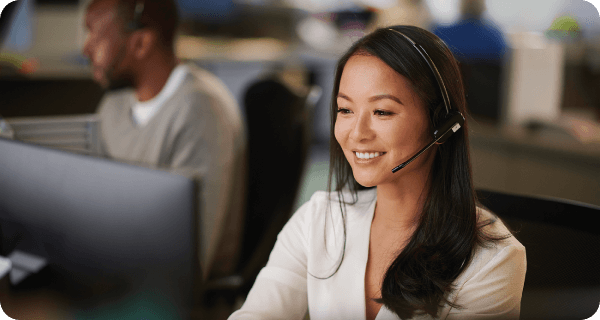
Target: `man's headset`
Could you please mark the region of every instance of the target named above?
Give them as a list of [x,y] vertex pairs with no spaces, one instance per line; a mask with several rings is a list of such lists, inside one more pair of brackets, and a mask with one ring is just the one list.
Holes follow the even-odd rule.
[[445,86],[442,78],[437,68],[423,47],[401,32],[394,29],[387,29],[397,33],[410,42],[423,58],[426,62],[433,73],[439,86],[445,108],[447,113],[442,123],[434,129],[432,142],[427,145],[408,160],[392,169],[393,174],[406,166],[422,154],[433,145],[436,143],[440,144],[444,142],[454,133],[458,130],[463,127],[465,119],[463,115],[457,110],[451,110],[451,103]]
[[144,26],[141,22],[141,18],[144,10],[145,4],[143,0],[138,0],[135,5],[133,17],[131,21],[127,24],[127,27],[129,31],[133,31],[138,30],[143,28]]
[[[112,80],[109,86],[109,90],[118,89],[129,85],[129,83],[123,83],[122,79],[116,78],[115,77],[117,67],[122,64],[125,57],[126,48],[126,44],[121,44],[119,49],[118,58],[114,60],[110,66],[106,70],[106,77]],[[135,5],[132,20],[126,23],[125,27],[126,31],[131,32],[138,30],[143,28],[144,26],[141,22],[141,18],[144,11],[144,0],[138,0]]]

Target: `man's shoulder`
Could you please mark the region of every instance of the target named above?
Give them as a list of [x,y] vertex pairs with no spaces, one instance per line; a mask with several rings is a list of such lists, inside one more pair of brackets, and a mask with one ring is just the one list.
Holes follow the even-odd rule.
[[211,95],[214,95],[214,86],[220,87],[221,86],[225,87],[220,80],[220,79],[208,71],[202,69],[190,63],[186,63],[177,67],[185,71],[183,81],[173,90],[173,94],[170,96],[170,100],[179,100],[189,102],[187,103],[195,102],[199,99],[204,100]]
[[123,106],[131,105],[132,98],[134,93],[132,89],[128,88],[122,88],[124,89],[113,90],[107,91],[103,96],[97,108],[97,112],[101,114],[117,112],[123,112],[124,109]]
[[191,63],[186,63],[182,65],[186,68],[186,69],[188,73],[192,75],[196,81],[216,81],[220,82],[219,78],[211,72],[195,64]]
[[127,98],[128,100],[134,94],[134,90],[131,88],[119,88],[121,89],[116,89],[110,90],[105,92],[103,96],[103,100],[108,100],[123,99]]
[[216,117],[227,119],[227,121],[235,121],[236,126],[241,126],[241,111],[237,101],[231,92],[223,82],[215,75],[210,72],[192,64],[188,64],[189,76],[179,95],[180,102],[191,112],[200,111],[203,115],[212,114]]

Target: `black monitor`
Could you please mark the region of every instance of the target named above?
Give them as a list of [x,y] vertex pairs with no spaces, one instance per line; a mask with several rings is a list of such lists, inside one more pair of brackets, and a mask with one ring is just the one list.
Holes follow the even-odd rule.
[[6,257],[17,252],[46,260],[47,266],[31,275],[10,290],[19,290],[20,285],[34,291],[37,286],[48,287],[65,296],[68,301],[71,318],[93,319],[98,318],[153,318],[188,319],[200,273],[197,250],[198,192],[198,179],[166,171],[52,149],[0,138],[0,201],[1,255]]

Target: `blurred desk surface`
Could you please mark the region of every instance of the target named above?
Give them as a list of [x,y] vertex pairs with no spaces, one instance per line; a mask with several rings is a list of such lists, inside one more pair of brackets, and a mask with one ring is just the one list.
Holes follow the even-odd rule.
[[558,129],[532,129],[525,127],[492,125],[478,120],[470,121],[470,131],[471,153],[475,187],[528,195],[542,195],[600,205],[600,142],[583,142],[566,131]]
[[36,290],[15,290],[10,283],[10,271],[12,267],[9,259],[4,257],[0,257],[0,302],[1,306],[0,317],[4,316],[1,312],[13,319],[40,319],[57,320],[69,318],[66,313],[67,307],[66,300],[62,298],[62,295],[58,294],[54,291],[50,291],[46,289]]
[[45,290],[17,292],[10,288],[8,276],[0,279],[0,300],[2,309],[4,313],[13,319],[39,319],[58,320],[69,319],[66,301],[54,292]]
[[565,129],[557,127],[539,128],[530,128],[523,126],[510,126],[496,125],[482,121],[471,119],[470,124],[470,138],[471,142],[478,145],[482,144],[496,147],[501,146],[526,150],[533,152],[549,152],[555,156],[572,157],[579,161],[584,161],[600,165],[600,141],[584,140],[580,139]]

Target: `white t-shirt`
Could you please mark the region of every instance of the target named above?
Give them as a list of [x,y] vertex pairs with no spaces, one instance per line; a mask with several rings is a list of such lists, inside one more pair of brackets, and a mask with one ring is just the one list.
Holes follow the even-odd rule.
[[184,81],[186,74],[190,72],[189,66],[185,64],[178,64],[172,71],[167,81],[161,90],[158,95],[149,100],[142,102],[138,101],[135,97],[135,95],[132,95],[132,117],[137,126],[144,126],[157,112],[160,108],[176,91]]
[[[282,230],[265,268],[261,271],[242,308],[231,315],[229,319],[303,319],[308,310],[311,320],[365,319],[365,273],[369,247],[370,232],[376,201],[376,189],[359,192],[358,202],[353,205],[347,205],[346,238],[345,254],[340,268],[333,274],[342,251],[343,237],[342,221],[336,195],[332,195],[331,214],[326,214],[329,200],[326,192],[317,192],[294,215]],[[467,268],[454,282],[456,289],[448,298],[466,309],[457,310],[447,305],[443,306],[438,315],[440,319],[518,319],[526,268],[525,249],[513,236],[488,248],[477,247],[472,260]],[[487,232],[500,235],[510,233],[499,220],[487,227]],[[398,319],[396,314],[382,306],[375,320]],[[489,212],[480,209],[480,219],[493,218]],[[412,319],[432,319],[427,314]],[[345,199],[352,199],[349,194]]]

